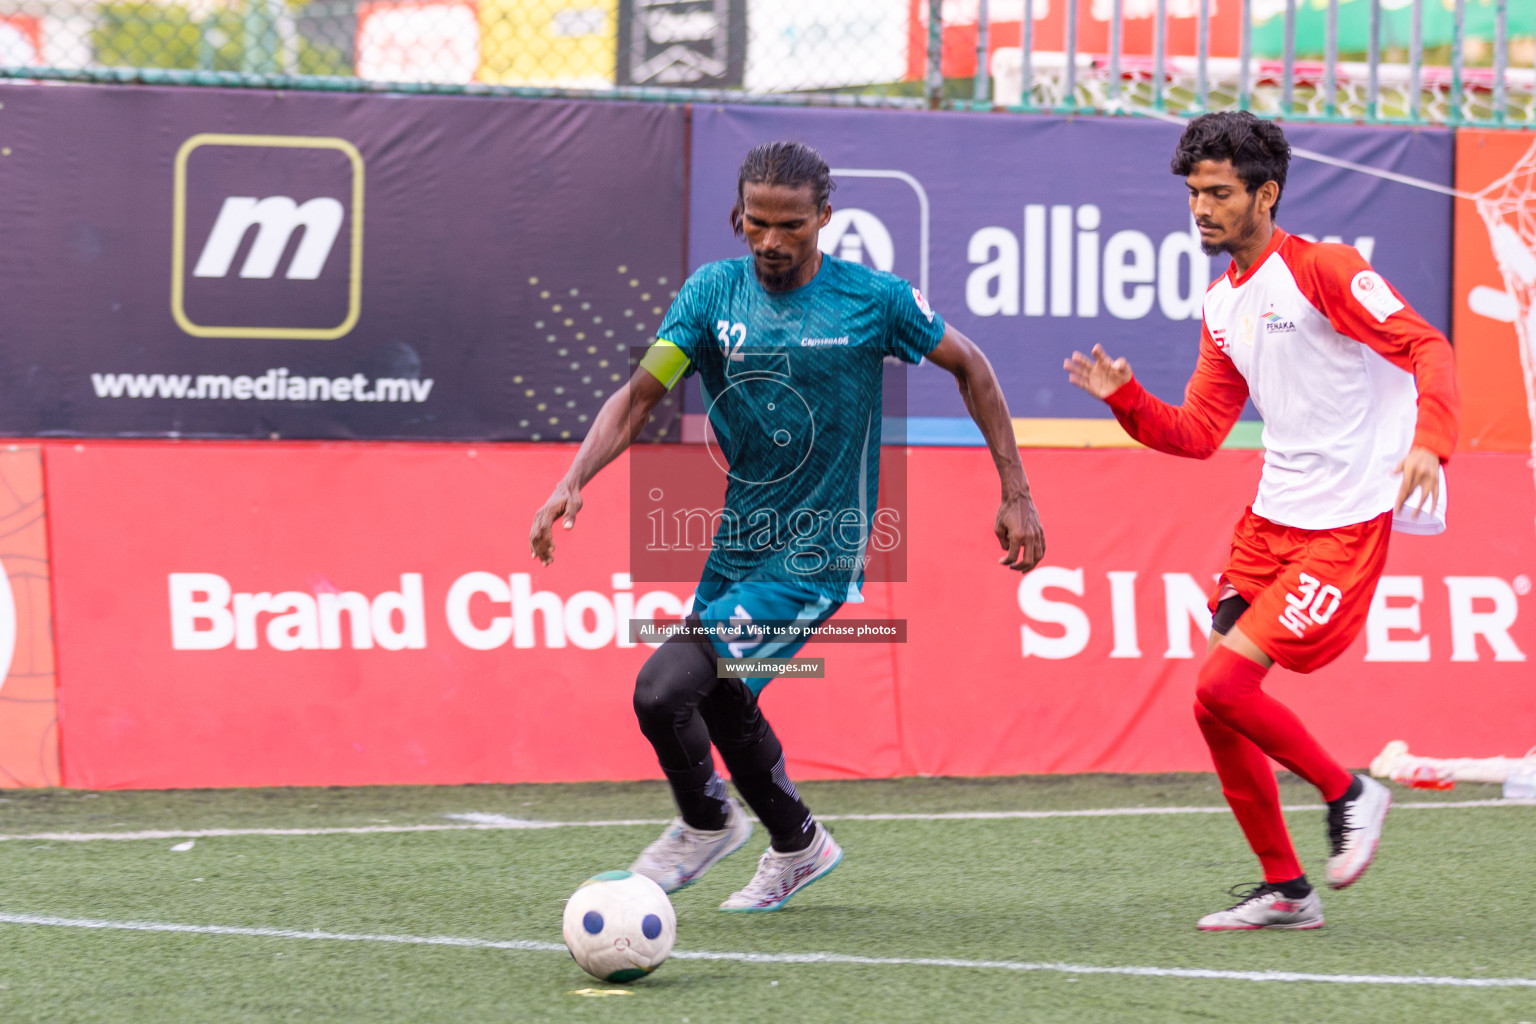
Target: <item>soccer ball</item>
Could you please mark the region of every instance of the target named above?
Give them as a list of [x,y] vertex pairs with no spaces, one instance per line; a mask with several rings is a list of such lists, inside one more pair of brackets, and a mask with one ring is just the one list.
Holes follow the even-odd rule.
[[582,969],[603,981],[630,982],[651,973],[667,959],[676,937],[676,913],[664,891],[651,879],[626,871],[617,870],[600,873],[584,882],[568,900],[563,914],[563,938],[572,956]]

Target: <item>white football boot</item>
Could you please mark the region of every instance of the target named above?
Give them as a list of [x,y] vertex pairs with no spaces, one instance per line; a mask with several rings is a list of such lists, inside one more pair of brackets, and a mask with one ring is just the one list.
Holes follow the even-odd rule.
[[1366,775],[1356,775],[1362,782],[1362,791],[1354,800],[1337,802],[1329,805],[1327,825],[1330,843],[1330,855],[1327,865],[1327,884],[1334,889],[1342,889],[1356,882],[1373,860],[1381,837],[1383,823],[1392,802],[1390,791],[1380,783]]
[[1207,915],[1198,921],[1197,928],[1207,931],[1275,929],[1280,930],[1304,930],[1320,928],[1325,924],[1319,897],[1315,889],[1302,899],[1288,898],[1279,888],[1267,883],[1261,883],[1246,892],[1231,889],[1232,895],[1240,897],[1240,902],[1226,910]]
[[727,797],[728,813],[725,828],[718,830],[700,830],[687,825],[680,817],[674,820],[657,840],[650,844],[630,867],[630,871],[654,880],[665,892],[670,893],[692,884],[705,874],[713,865],[745,844],[752,834],[753,825],[735,799]]
[[779,909],[796,893],[832,871],[840,863],[843,854],[841,848],[821,824],[817,822],[812,842],[804,850],[782,853],[770,848],[761,856],[756,874],[746,887],[735,893],[720,906],[720,910],[736,912],[765,912]]

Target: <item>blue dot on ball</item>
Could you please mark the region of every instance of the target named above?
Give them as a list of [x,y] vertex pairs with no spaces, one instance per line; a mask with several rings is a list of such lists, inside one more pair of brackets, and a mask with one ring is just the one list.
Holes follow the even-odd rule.
[[601,932],[604,926],[604,920],[602,915],[598,912],[594,910],[586,913],[583,918],[583,927],[587,933],[595,935]]
[[648,914],[643,918],[642,925],[642,931],[647,939],[656,939],[660,934],[662,930],[662,923],[658,915],[652,914]]

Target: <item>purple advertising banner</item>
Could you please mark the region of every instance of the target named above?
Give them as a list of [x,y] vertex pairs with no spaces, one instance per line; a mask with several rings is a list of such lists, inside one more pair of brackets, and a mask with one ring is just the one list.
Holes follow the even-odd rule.
[[668,105],[18,84],[0,86],[6,154],[0,172],[0,430],[4,435],[480,439],[575,439],[628,372],[630,349],[653,334],[684,270],[686,112]]
[[[983,347],[997,371],[1014,417],[1037,419],[1105,418],[1108,408],[1069,385],[1061,368],[1065,355],[1097,345],[1130,361],[1139,379],[1158,395],[1177,402],[1194,367],[1204,286],[1227,266],[1227,258],[1202,255],[1188,214],[1186,186],[1168,170],[1180,127],[1148,120],[722,107],[694,111],[690,203],[689,268],[746,252],[727,224],[740,161],[752,146],[775,139],[797,139],[818,147],[835,170],[834,214],[820,241],[822,250],[895,272],[921,288],[937,311]],[[1453,136],[1441,131],[1286,125],[1292,145],[1359,166],[1421,180],[1417,185],[1297,156],[1291,163],[1278,222],[1293,233],[1353,244],[1438,328],[1449,326],[1452,198],[1422,186],[1451,187]],[[909,374],[907,397],[913,443],[978,440],[951,377],[925,366]]]

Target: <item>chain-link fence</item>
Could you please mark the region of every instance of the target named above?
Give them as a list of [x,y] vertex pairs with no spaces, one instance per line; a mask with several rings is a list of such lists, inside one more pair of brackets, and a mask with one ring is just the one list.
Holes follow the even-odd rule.
[[1238,106],[1289,118],[1536,125],[1536,4],[1525,0],[1180,0],[0,0],[0,76],[332,88],[399,88],[527,93],[579,91],[621,96],[1064,110],[1162,110],[1179,113]]
[[0,0],[0,63],[13,77],[29,69],[87,72],[121,69],[184,73],[149,78],[213,81],[222,75],[349,78],[374,83],[585,90],[625,88],[738,90],[758,94],[853,90],[881,96],[922,94],[923,54],[909,67],[910,1],[904,0],[522,0]]

